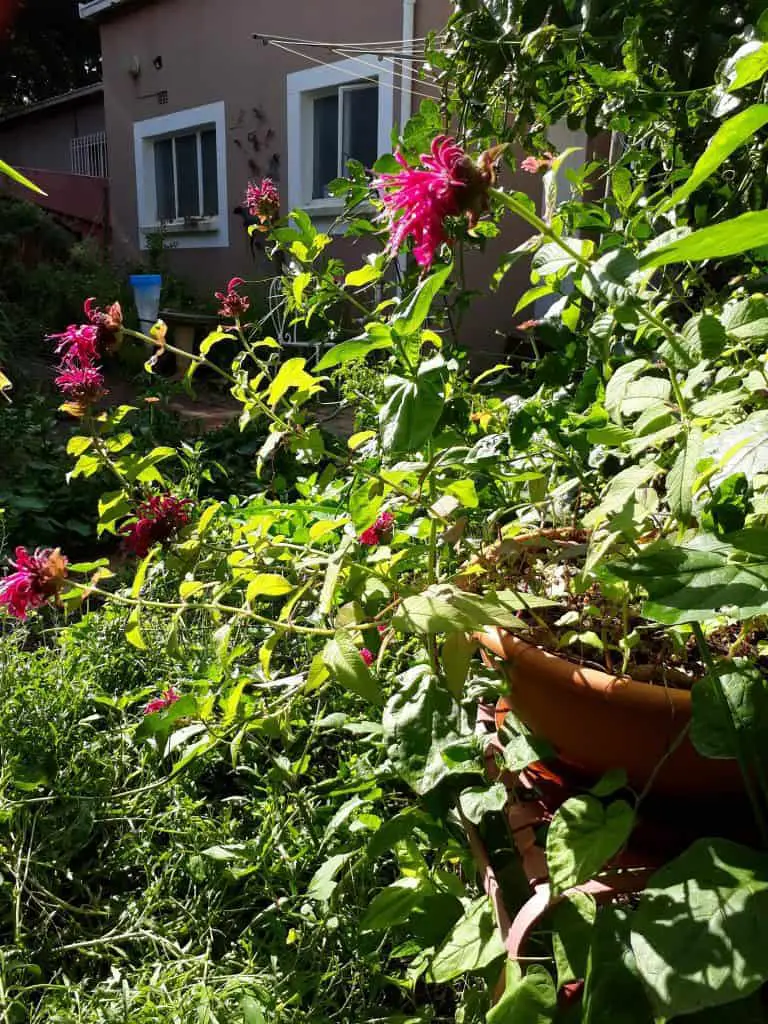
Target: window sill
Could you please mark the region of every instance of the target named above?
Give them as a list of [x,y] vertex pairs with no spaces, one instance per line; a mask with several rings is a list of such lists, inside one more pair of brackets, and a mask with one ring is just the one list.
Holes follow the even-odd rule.
[[144,233],[162,233],[168,235],[193,235],[218,232],[221,228],[220,219],[217,215],[189,220],[179,220],[171,222],[160,222],[146,226],[142,226],[140,230]]

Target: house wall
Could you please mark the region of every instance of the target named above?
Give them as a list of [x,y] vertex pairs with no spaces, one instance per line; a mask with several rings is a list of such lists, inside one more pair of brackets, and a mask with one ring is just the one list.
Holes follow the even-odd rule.
[[[322,0],[282,0],[226,0],[163,0],[118,11],[101,25],[104,86],[111,173],[111,201],[113,241],[119,257],[136,257],[139,245],[134,149],[134,122],[223,100],[226,112],[229,245],[225,248],[177,248],[168,254],[171,267],[208,295],[236,275],[247,279],[268,274],[270,268],[263,259],[254,266],[247,234],[232,209],[240,203],[248,178],[271,174],[280,181],[285,202],[287,175],[286,75],[323,62],[341,60],[343,56],[321,49],[292,54],[252,38],[254,33],[271,33],[314,40],[343,39],[347,43],[398,39],[402,30],[402,0]],[[498,294],[484,296],[464,322],[461,338],[479,354],[478,363],[493,361],[504,345],[500,334],[510,329],[515,300],[527,285],[527,272],[521,263],[510,272]],[[485,286],[500,252],[520,243],[528,234],[523,226],[511,224],[503,238],[488,245],[492,256],[469,257],[467,279],[469,286]],[[450,12],[450,0],[416,0],[416,37],[443,26]],[[509,186],[539,189],[539,182],[518,174]],[[352,265],[370,250],[370,241],[361,241],[349,259]],[[399,122],[401,78],[395,77],[395,120]],[[416,80],[415,92],[434,93]]]
[[106,130],[103,97],[98,94],[77,101],[41,110],[35,113],[28,113],[4,123],[0,121],[0,156],[11,165],[67,173],[71,172],[70,142],[74,138]]

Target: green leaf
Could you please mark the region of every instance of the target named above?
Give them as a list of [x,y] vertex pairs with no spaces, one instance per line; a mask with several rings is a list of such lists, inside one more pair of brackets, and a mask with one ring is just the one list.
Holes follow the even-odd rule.
[[87,436],[73,436],[68,441],[66,450],[68,454],[75,456],[80,456],[92,446],[94,442],[93,437]]
[[498,782],[490,786],[481,786],[468,788],[461,793],[459,799],[461,810],[465,817],[473,824],[478,825],[485,814],[502,812],[507,802],[507,793],[506,788],[502,783]]
[[465,682],[475,653],[477,649],[477,642],[468,637],[465,632],[455,632],[448,635],[442,649],[442,661],[444,673],[449,690],[458,701],[462,698]]
[[728,91],[735,91],[761,78],[768,70],[768,43],[752,40],[739,49],[728,62],[728,70],[732,70],[733,76],[728,85]]
[[692,708],[691,741],[700,754],[709,758],[737,758],[737,744],[755,757],[765,758],[768,751],[768,682],[757,667],[746,659],[735,659],[721,664],[693,685],[691,692]]
[[589,299],[601,298],[611,305],[623,304],[633,299],[634,293],[627,283],[628,279],[640,269],[637,259],[630,249],[619,248],[610,251],[591,264],[581,279],[580,286]]
[[655,1024],[655,1020],[636,966],[630,943],[629,915],[627,909],[608,903],[598,909],[592,933],[583,998],[583,1024]]
[[379,422],[383,450],[390,454],[406,453],[418,451],[432,435],[442,414],[445,402],[445,375],[440,366],[433,372],[422,373],[422,366],[416,381],[398,377],[388,377],[384,384],[389,394],[387,401],[380,409]]
[[247,995],[242,998],[240,1006],[243,1016],[242,1024],[267,1024],[267,1019],[261,1006],[252,996]]
[[506,714],[503,725],[500,730],[500,738],[503,744],[503,754],[505,767],[513,772],[519,772],[530,764],[542,760],[546,760],[553,757],[554,753],[547,741],[533,735],[510,711]]
[[569,798],[557,811],[549,827],[546,845],[546,854],[553,894],[558,894],[593,877],[627,841],[634,825],[634,811],[626,801],[616,800],[606,807],[595,797],[585,795]]
[[302,358],[292,358],[282,364],[267,393],[268,402],[274,408],[283,396],[292,388],[312,394],[322,389],[315,378],[304,370],[306,360]]
[[667,497],[672,513],[684,522],[689,521],[692,515],[694,483],[697,477],[696,468],[702,454],[702,436],[700,431],[694,430],[683,437],[683,443],[667,477]]
[[[755,104],[741,111],[723,123],[711,138],[704,153],[697,161],[689,178],[669,197],[660,204],[657,210],[657,214],[665,212],[686,199],[726,161],[730,155],[747,142],[768,122],[768,104]],[[747,60],[757,58],[757,53],[740,61],[738,65],[737,80]],[[768,55],[768,46],[762,45],[761,50]],[[768,69],[768,57],[761,73]],[[734,83],[729,87],[732,89],[741,87]]]
[[697,262],[710,259],[721,259],[757,249],[768,244],[768,209],[748,212],[730,220],[695,231],[685,237],[652,251],[648,246],[640,258],[643,269],[655,268],[679,262]]
[[394,328],[400,337],[406,337],[418,331],[424,323],[430,311],[433,301],[448,280],[453,269],[454,264],[450,263],[440,267],[423,279],[410,297],[403,301],[403,308],[396,313],[392,322]]
[[460,741],[464,732],[464,718],[459,705],[425,665],[418,665],[401,674],[397,680],[395,692],[386,704],[382,721],[383,733],[388,755],[396,771],[417,794],[422,795],[433,789],[451,773],[451,767],[443,756],[443,751]]
[[353,851],[330,856],[315,872],[309,884],[306,895],[308,899],[313,899],[323,902],[329,902],[337,886],[336,876],[354,855]]
[[135,606],[132,610],[127,621],[125,635],[128,642],[134,647],[140,650],[146,650],[146,645],[141,631],[140,614],[140,608]]
[[407,922],[415,910],[434,890],[431,884],[421,877],[408,876],[399,879],[376,895],[371,902],[360,924],[361,931],[381,931]]
[[757,990],[768,978],[768,856],[723,839],[700,839],[675,860],[663,867],[652,877],[631,920],[631,944],[640,973],[650,993],[656,1013],[664,1018],[730,1003]]
[[557,996],[554,981],[544,967],[533,965],[527,972],[524,978],[516,983],[512,983],[508,975],[507,986],[501,999],[489,1012],[486,1017],[487,1024],[551,1024],[555,1019],[557,1008]]
[[278,574],[264,573],[259,573],[249,579],[246,594],[246,599],[249,604],[259,597],[265,596],[272,598],[282,596],[294,590],[293,584]]
[[512,314],[515,315],[527,306],[554,293],[551,285],[540,285],[528,289],[521,297],[518,301]]
[[470,594],[451,584],[436,584],[426,589],[423,593],[404,599],[392,619],[393,627],[402,632],[413,632],[425,634],[463,632],[469,632],[483,625],[495,625],[510,628],[519,628],[521,623],[516,613],[527,606],[512,592],[491,593],[484,596]]
[[331,675],[345,688],[374,704],[381,705],[383,701],[379,688],[373,676],[363,660],[360,651],[349,632],[341,630],[327,644],[323,653],[323,660]]
[[35,184],[4,161],[0,159],[0,174],[4,174],[17,183],[43,196],[47,196],[47,194]]
[[553,949],[557,971],[558,987],[586,977],[592,930],[594,925],[596,914],[596,905],[593,897],[580,891],[573,891],[557,903],[552,914],[553,940]]
[[354,360],[363,358],[373,351],[390,349],[393,344],[391,331],[382,324],[368,324],[366,328],[366,335],[343,342],[333,347],[324,354],[316,367],[316,372],[322,372],[328,369]]
[[[552,278],[562,278],[572,271],[579,265],[577,260],[562,249],[560,245],[554,242],[548,242],[538,248],[533,257],[531,279],[534,283]],[[593,243],[587,240],[581,240],[577,238],[563,238],[562,240],[572,249],[586,259],[593,248]]]
[[697,314],[689,319],[682,329],[675,344],[666,340],[659,350],[662,356],[670,365],[682,368],[691,368],[703,360],[712,360],[719,356],[727,341],[726,332],[720,320],[711,314]]
[[235,340],[233,335],[220,329],[218,329],[209,333],[206,337],[200,344],[200,354],[205,357],[217,343],[223,340],[227,340],[231,341]]
[[445,984],[467,972],[480,971],[505,955],[505,949],[499,934],[488,898],[482,895],[471,904],[461,919],[457,922],[432,961],[429,973],[430,980],[439,984]]
[[360,269],[347,273],[345,280],[345,285],[351,287],[362,287],[380,279],[383,272],[371,264],[365,264]]
[[678,545],[660,541],[632,560],[611,563],[610,572],[622,579],[641,584],[648,591],[649,599],[644,604],[643,615],[669,625],[691,622],[702,622],[718,614],[727,612],[742,618],[763,614],[768,610],[768,530],[748,529],[729,537],[729,543],[710,535],[699,535]]
[[713,459],[717,466],[716,472],[712,474],[711,482],[715,487],[728,477],[737,474],[743,474],[750,483],[754,481],[755,477],[768,471],[768,411],[763,410],[752,414],[737,425],[722,432],[707,440],[702,449],[701,457]]

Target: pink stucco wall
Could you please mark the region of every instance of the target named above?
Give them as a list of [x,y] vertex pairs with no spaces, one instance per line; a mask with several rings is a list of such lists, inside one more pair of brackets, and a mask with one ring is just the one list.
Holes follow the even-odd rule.
[[[398,39],[402,29],[402,0],[266,0],[158,0],[123,9],[102,23],[101,30],[107,128],[112,180],[111,199],[113,238],[118,256],[136,255],[138,237],[133,134],[134,122],[217,101],[226,103],[228,186],[230,248],[179,249],[170,253],[172,268],[209,292],[233,276],[253,277],[255,272],[247,238],[239,218],[230,212],[239,203],[247,178],[279,170],[283,184],[286,180],[286,74],[314,66],[306,56],[290,54],[253,40],[253,33],[289,35],[306,39],[357,42]],[[499,294],[485,297],[465,321],[463,339],[478,351],[498,352],[504,343],[494,332],[509,330],[516,295],[525,288],[525,271],[515,269]],[[448,0],[416,0],[416,36],[443,26],[452,8]],[[469,284],[479,286],[487,280],[493,265],[487,257],[469,259]],[[496,250],[512,247],[526,237],[523,228],[513,226]],[[333,52],[309,51],[319,61],[343,59]],[[515,186],[531,186],[531,179],[523,177]],[[396,117],[400,94],[396,91]]]

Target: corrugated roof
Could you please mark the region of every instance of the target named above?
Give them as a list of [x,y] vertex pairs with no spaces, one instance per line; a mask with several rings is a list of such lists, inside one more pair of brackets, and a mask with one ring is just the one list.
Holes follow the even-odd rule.
[[13,109],[5,113],[0,113],[0,123],[5,123],[12,120],[38,113],[50,108],[77,103],[84,99],[103,93],[103,84],[99,82],[86,86],[43,100]]

